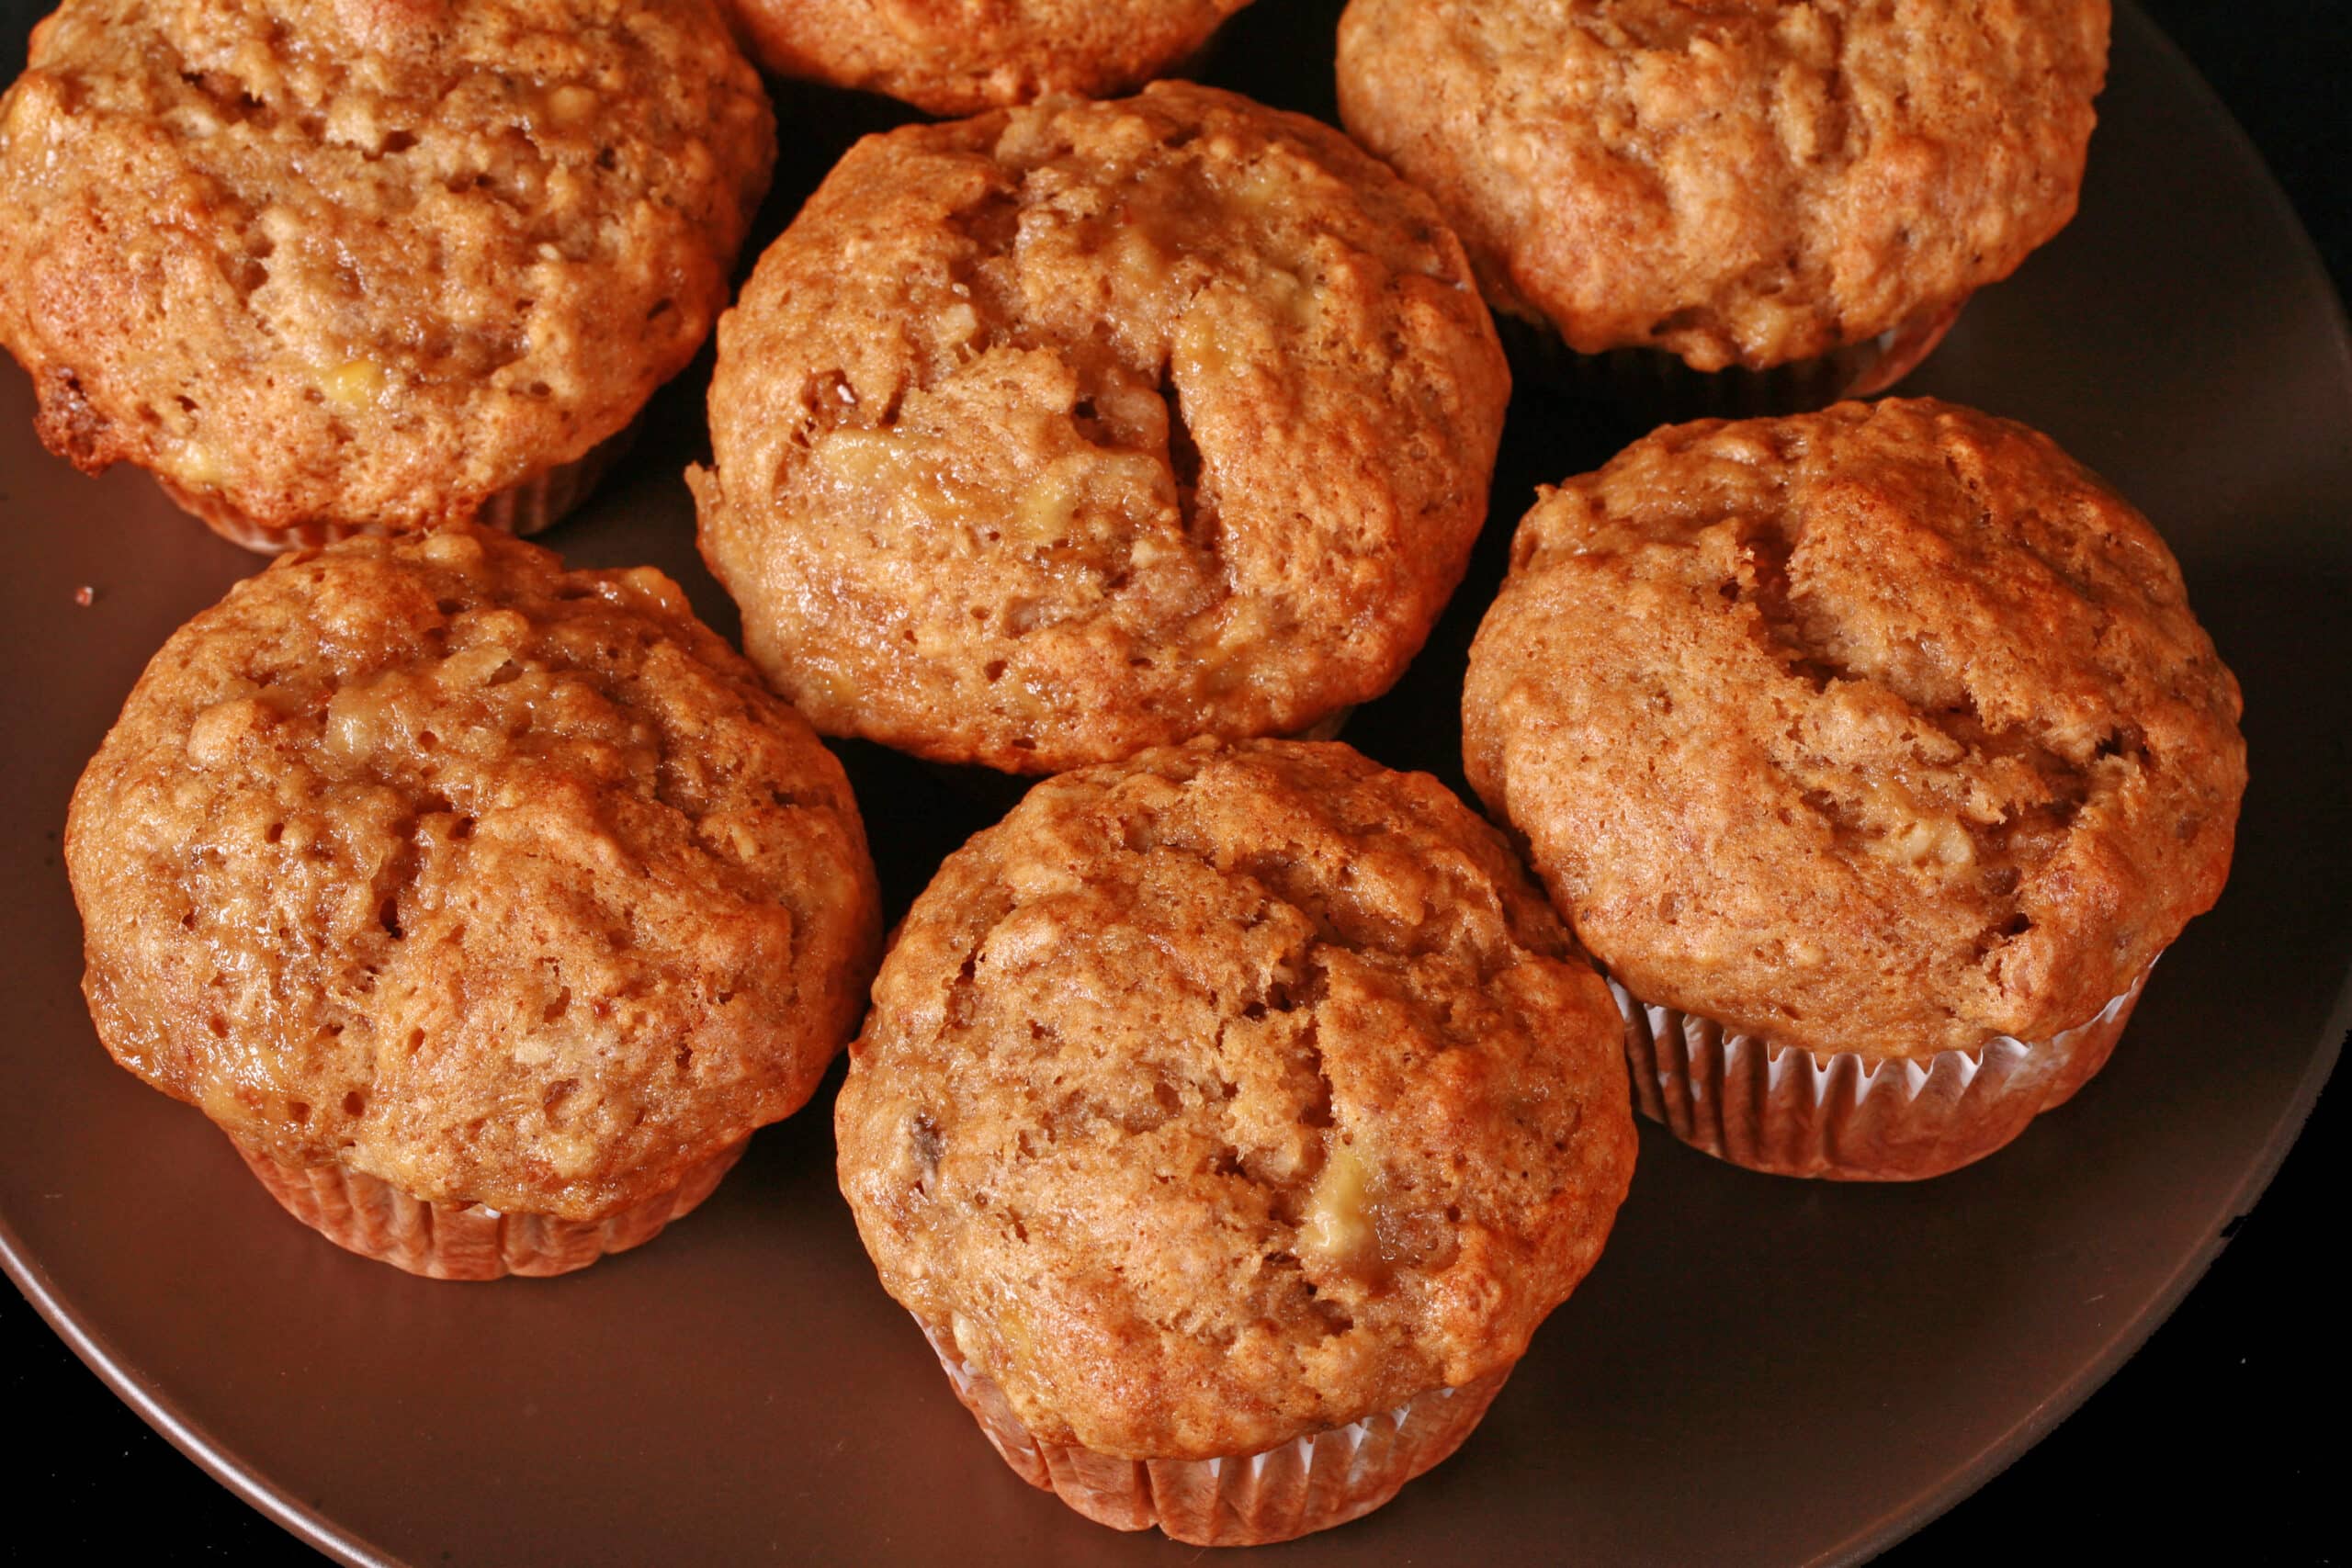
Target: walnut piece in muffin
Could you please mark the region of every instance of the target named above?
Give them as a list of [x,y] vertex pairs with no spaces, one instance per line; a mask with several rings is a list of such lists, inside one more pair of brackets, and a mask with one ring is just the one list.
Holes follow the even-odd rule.
[[85,930],[85,990],[101,1040],[126,1068],[206,1112],[241,1145],[289,1165],[343,1165],[419,1198],[587,1221],[623,1210],[805,1101],[859,1015],[878,942],[878,897],[857,810],[841,769],[808,729],[689,609],[678,586],[653,570],[569,573],[543,549],[462,526],[408,541],[364,539],[285,557],[175,634],[152,662],[74,792],[64,850]]
[[852,150],[773,248],[722,324],[710,403],[715,466],[693,472],[703,555],[742,608],[746,651],[821,731],[875,739],[934,759],[1033,773],[1107,760],[1196,735],[1292,734],[1387,689],[1417,651],[1461,575],[1483,516],[1510,377],[1459,247],[1427,200],[1328,127],[1204,86],[1160,83],[1130,101],[1051,105],[873,137]]
[[127,460],[153,471],[195,511],[232,513],[263,530],[321,521],[388,531],[472,516],[484,502],[611,438],[698,348],[725,301],[729,270],[774,158],[772,118],[757,78],[708,0],[69,0],[34,31],[28,69],[0,103],[0,338],[34,377],[43,442],[89,471]]
[[1919,400],[1843,404],[1815,415],[1661,429],[1592,473],[1544,492],[1514,539],[1511,570],[1474,645],[1464,698],[1465,770],[1489,807],[1526,838],[1536,867],[1584,942],[1632,992],[1785,1045],[1878,1058],[1972,1050],[2000,1035],[2040,1042],[2098,1015],[2221,892],[2246,775],[2238,687],[2189,609],[2178,565],[2145,517],[2041,434],[1964,408]]
[[1700,6],[1669,0],[1351,0],[1340,28],[1338,77],[1341,114],[1351,133],[1432,195],[1462,235],[1496,308],[1553,327],[1580,354],[1646,345],[1675,353],[1695,369],[1764,368],[1859,344],[2005,277],[2074,216],[2108,53],[2109,0],[1746,0]]
[[1606,990],[1498,836],[1430,776],[1390,773],[1340,744],[1261,741],[1166,749],[1040,784],[1008,818],[953,854],[912,908],[887,960],[835,1112],[842,1181],[886,1289],[999,1385],[1036,1438],[1137,1459],[1245,1455],[1506,1370],[1596,1259],[1631,1175],[1634,1144],[1617,1014]]

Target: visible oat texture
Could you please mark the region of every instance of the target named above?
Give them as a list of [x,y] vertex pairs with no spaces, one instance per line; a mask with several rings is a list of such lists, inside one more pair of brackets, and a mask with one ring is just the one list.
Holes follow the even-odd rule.
[[1250,1452],[1508,1368],[1596,1258],[1629,1179],[1634,1150],[1618,1021],[1606,990],[1497,834],[1428,775],[1390,773],[1341,745],[1261,741],[1220,750],[1202,742],[1053,779],[949,859],[910,911],[886,964],[835,1113],[842,1185],[887,1289],[1003,1389],[1032,1434],[1114,1456],[1191,1459]]
[[754,51],[765,66],[780,74],[888,94],[938,115],[957,115],[1024,103],[1056,93],[1101,97],[1132,90],[1185,60],[1206,44],[1220,25],[1250,0],[728,0]]
[[935,759],[1035,773],[1109,760],[1197,735],[1292,734],[1387,689],[1418,649],[1459,578],[1481,525],[1509,375],[1459,246],[1425,199],[1326,126],[1209,88],[1160,83],[1131,101],[1057,105],[895,131],[854,148],[763,262],[722,324],[710,403],[716,467],[693,472],[705,558],[742,607],[746,651],[822,732],[865,737]]
[[706,0],[70,0],[34,31],[28,69],[0,104],[0,338],[34,377],[44,443],[90,471],[126,460],[153,470],[194,503],[273,528],[316,521],[395,530],[471,516],[485,500],[582,455],[627,424],[653,389],[692,357],[726,299],[729,270],[773,161],[772,120],[758,80]]
[[1352,0],[1340,24],[1338,74],[1341,115],[1358,139],[1433,195],[1464,238],[1497,309],[1551,325],[1579,353],[1646,345],[1677,354],[1697,369],[1763,368],[1857,344],[2005,277],[2073,217],[2107,61],[2109,0],[1736,0],[1703,6],[1665,0]]
[[2000,1034],[2039,1041],[2097,1015],[2221,892],[2246,775],[2238,687],[2188,608],[2178,566],[2145,518],[2041,434],[1962,408],[1922,400],[1840,405],[1815,416],[1663,429],[1541,499],[1515,536],[1511,571],[1474,646],[1464,701],[1465,765],[1474,786],[1518,831],[1577,935],[1634,993],[1781,1043],[1875,1058],[1972,1049]]
[[858,816],[842,771],[811,733],[690,610],[676,585],[656,571],[567,572],[544,550],[463,526],[406,543],[368,539],[285,557],[175,634],[153,661],[74,795],[65,851],[85,930],[85,990],[101,1039],[126,1068],[207,1113],[238,1142],[282,1162],[350,1168],[423,1199],[585,1221],[624,1211],[804,1102],[858,1017],[878,942],[878,900]]

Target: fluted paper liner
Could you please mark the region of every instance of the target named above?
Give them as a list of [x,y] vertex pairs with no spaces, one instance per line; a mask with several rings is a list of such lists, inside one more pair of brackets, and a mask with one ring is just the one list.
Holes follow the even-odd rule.
[[[634,441],[637,427],[633,423],[573,462],[558,464],[484,501],[473,517],[480,525],[525,537],[546,529],[583,502]],[[249,550],[272,555],[298,548],[322,547],[348,537],[384,532],[377,528],[314,519],[282,526],[267,525],[253,519],[215,492],[188,489],[158,472],[156,482],[175,503],[198,518],[220,536]]]
[[1388,1502],[1405,1483],[1449,1457],[1476,1427],[1510,1374],[1509,1367],[1457,1388],[1439,1388],[1391,1411],[1305,1436],[1259,1453],[1199,1460],[1133,1460],[1038,1439],[1023,1425],[998,1383],[964,1359],[948,1334],[922,1326],[956,1394],[1016,1474],[1095,1521],[1125,1531],[1157,1527],[1172,1539],[1196,1545],[1245,1546],[1286,1540],[1358,1518]]
[[1873,337],[1822,355],[1760,370],[1734,367],[1714,373],[1692,369],[1677,355],[1653,348],[1631,347],[1587,355],[1570,351],[1550,327],[1498,315],[1498,329],[1531,380],[1551,383],[1572,394],[1613,402],[1657,423],[1676,423],[1705,417],[1763,417],[1814,412],[1843,400],[1872,397],[1888,390],[1921,364],[1944,339],[1968,300],[1962,299],[1923,310]]
[[582,1269],[602,1257],[643,1245],[707,1198],[745,1149],[747,1137],[689,1170],[677,1186],[601,1221],[571,1221],[541,1215],[504,1213],[478,1204],[429,1201],[344,1166],[309,1167],[288,1165],[238,1143],[238,1153],[269,1192],[292,1215],[345,1249],[421,1275],[442,1280],[487,1280],[508,1275],[549,1276]]
[[1612,976],[1606,976],[1623,1020],[1628,1063],[1638,1107],[1685,1143],[1747,1168],[1783,1175],[1867,1180],[1915,1179],[1942,1174],[1989,1155],[2015,1138],[2038,1113],[2064,1103],[2105,1065],[2142,992],[2153,963],[2091,1020],[2041,1043],[2023,1043],[2004,1035],[1971,1051],[1945,1051],[1923,1059],[1891,1057],[1871,1061],[1850,1052],[1826,1055],[1726,1030],[1715,1021],[1636,999]]

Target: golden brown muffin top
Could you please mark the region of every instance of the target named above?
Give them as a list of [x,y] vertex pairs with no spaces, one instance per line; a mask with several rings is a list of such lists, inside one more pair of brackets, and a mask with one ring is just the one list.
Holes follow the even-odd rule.
[[2221,892],[2246,773],[2237,685],[2189,610],[2177,562],[2143,516],[2040,434],[1970,410],[1921,400],[1839,405],[1817,415],[1663,429],[1540,500],[1515,536],[1511,571],[1474,646],[1464,702],[1465,763],[1473,785],[1530,842],[1537,867],[1583,941],[1637,995],[1815,1052],[1913,1058],[2009,1036],[2041,1040],[2096,1015]]
[[35,377],[44,442],[89,470],[128,459],[268,526],[317,519],[399,528],[470,516],[483,500],[582,454],[628,423],[651,390],[692,357],[725,301],[729,270],[773,161],[772,120],[756,76],[706,0],[70,0],[34,31],[29,69],[0,103],[0,338]]
[[1201,1458],[1253,1451],[1507,1368],[1596,1258],[1628,1183],[1634,1150],[1618,1021],[1608,993],[1498,835],[1430,776],[1390,773],[1338,744],[1263,741],[1165,749],[1037,785],[1011,815],[952,856],[910,910],[885,965],[835,1112],[842,1182],[887,1290],[996,1382],[1039,1438],[1132,1457]]
[[2109,0],[1351,0],[1340,29],[1339,101],[1351,131],[1433,195],[1462,234],[1496,307],[1553,326],[1580,353],[1645,344],[1675,353],[1697,369],[1764,368],[1862,341],[2004,277],[2073,217],[2107,58]]
[[545,550],[464,527],[399,543],[367,538],[285,557],[174,635],[143,675],[74,795],[65,851],[85,930],[85,991],[102,1040],[125,1067],[206,1111],[238,1141],[294,1164],[342,1163],[421,1197],[580,1220],[605,1216],[667,1189],[694,1165],[803,1103],[858,1017],[878,941],[878,899],[857,811],[839,764],[658,571],[568,572]]
[[1160,83],[1129,101],[1046,106],[872,137],[854,147],[767,254],[722,325],[710,404],[716,468],[694,473],[705,558],[742,606],[746,651],[822,732],[863,736],[943,761],[1046,773],[1195,736],[1293,733],[1388,688],[1418,649],[1460,576],[1481,523],[1509,375],[1459,247],[1425,199],[1329,128],[1208,87]]
[[888,94],[937,115],[959,115],[1029,102],[1054,94],[1102,96],[1132,90],[1204,46],[1224,20],[1250,0],[728,0],[754,52],[768,68],[785,75]]

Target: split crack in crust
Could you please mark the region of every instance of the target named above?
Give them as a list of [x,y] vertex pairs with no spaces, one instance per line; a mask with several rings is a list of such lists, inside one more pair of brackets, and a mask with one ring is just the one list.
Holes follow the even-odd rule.
[[1247,1453],[1505,1367],[1597,1256],[1633,1160],[1619,1026],[1608,995],[1498,837],[1430,778],[1387,773],[1343,747],[1256,741],[1223,750],[1201,743],[1052,780],[951,859],[909,915],[883,974],[836,1112],[843,1186],[887,1288],[1003,1387],[1031,1431],[1107,1453],[1165,1458]]
[[397,528],[470,514],[484,500],[587,451],[625,426],[652,389],[691,358],[726,299],[727,274],[773,163],[772,120],[757,79],[705,0],[616,6],[589,0],[72,0],[35,31],[30,66],[0,107],[0,337],[35,376],[46,444],[87,469],[128,459],[271,526],[321,519]]
[[1196,735],[1294,732],[1387,688],[1417,650],[1460,575],[1482,518],[1509,375],[1459,249],[1426,201],[1328,128],[1208,89],[1164,83],[1121,104],[1059,104],[870,138],[850,152],[766,257],[722,327],[711,404],[715,468],[694,471],[704,556],[743,608],[746,650],[821,731],[864,736],[943,761],[1046,772]]
[[1581,937],[1634,993],[1791,1044],[1878,1057],[1974,1048],[1998,1033],[2041,1040],[2092,1017],[2219,895],[2245,774],[2237,687],[2188,610],[2177,567],[2146,520],[2046,439],[2011,423],[1926,400],[1844,406],[1804,419],[1686,425],[1645,437],[1600,470],[1545,492],[1515,537],[1511,577],[1478,635],[1464,694],[1465,762],[1475,787],[1529,840],[1534,861]]
[[1343,121],[1366,145],[1430,192],[1460,231],[1496,308],[1554,326],[1578,353],[1645,344],[1676,354],[1700,370],[1769,367],[1855,344],[2004,277],[2073,218],[2107,62],[2108,0],[2013,0],[1978,6],[1924,0],[1692,6],[1675,0],[1608,0],[1572,6],[1513,0],[1352,0],[1340,28],[1338,80]]
[[658,572],[566,573],[545,552],[474,529],[397,546],[373,541],[288,557],[176,633],[152,664],[74,794],[66,853],[85,924],[88,998],[103,1040],[127,1068],[205,1111],[238,1140],[292,1164],[345,1164],[419,1197],[587,1220],[625,1209],[806,1099],[856,1017],[877,939],[877,898],[858,817],[837,763]]

